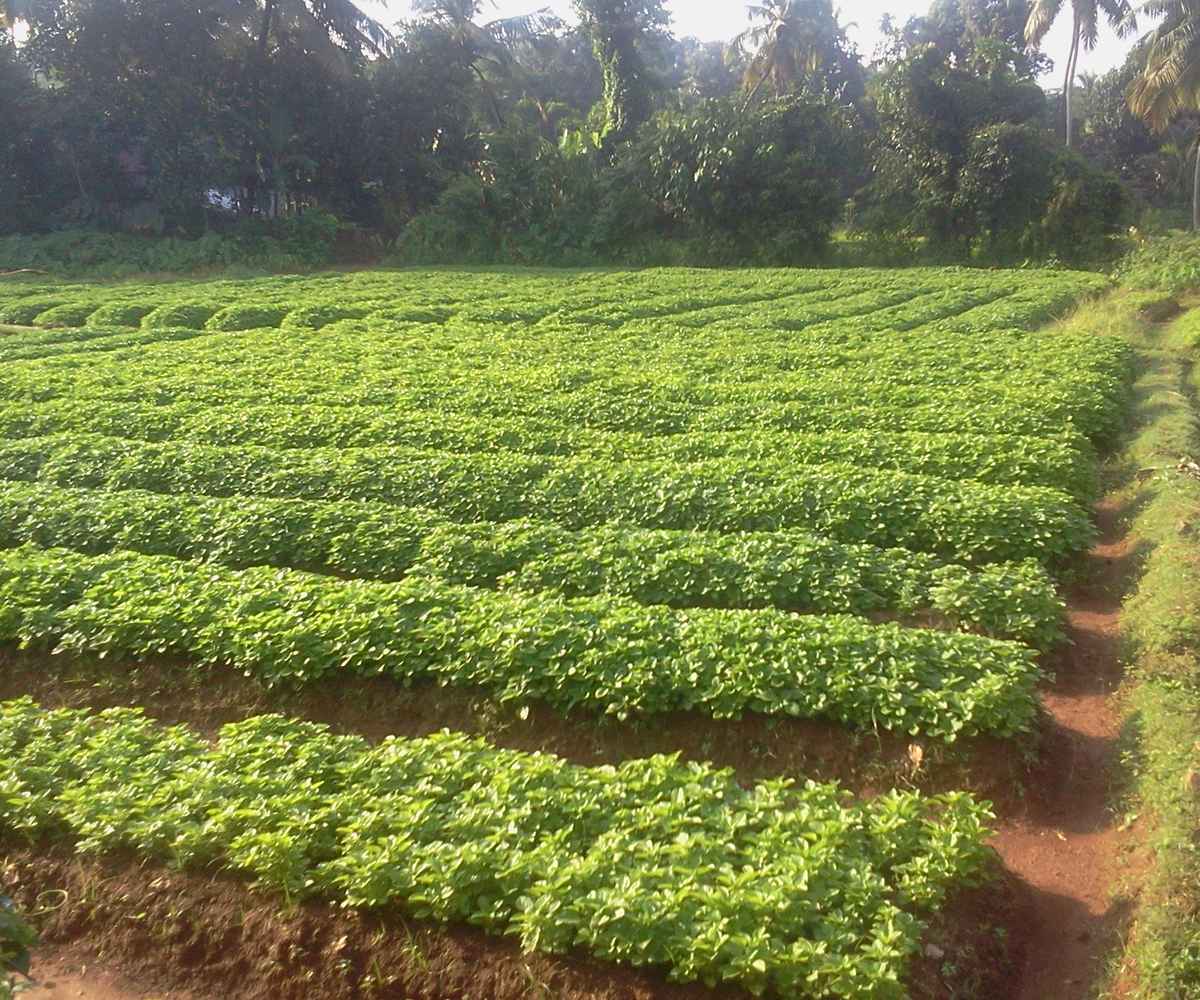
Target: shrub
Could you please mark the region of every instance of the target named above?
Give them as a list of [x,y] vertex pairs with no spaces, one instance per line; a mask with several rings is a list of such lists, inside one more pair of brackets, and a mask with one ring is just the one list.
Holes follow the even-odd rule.
[[142,323],[143,318],[153,310],[154,306],[149,303],[110,302],[99,307],[89,318],[90,324],[98,326],[114,326],[137,327]]
[[276,306],[234,305],[221,309],[209,318],[205,324],[206,329],[221,331],[237,331],[264,328],[278,328],[287,313],[287,308]]
[[1160,290],[1178,296],[1200,291],[1200,238],[1191,233],[1174,233],[1167,236],[1148,239],[1135,248],[1117,268],[1116,277],[1122,282],[1135,288]]
[[61,230],[44,235],[10,236],[0,239],[0,271],[35,268],[63,277],[120,278],[148,272],[187,274],[236,266],[278,271],[315,269],[330,262],[339,222],[330,214],[314,210],[305,214],[267,222],[240,223],[228,234],[207,233],[195,240],[83,229]]
[[180,328],[198,330],[203,329],[207,321],[217,311],[214,307],[198,303],[179,303],[171,305],[165,305],[154,309],[143,317],[142,326],[149,329],[168,328]]
[[48,327],[63,327],[72,328],[85,326],[88,322],[90,316],[98,306],[94,303],[81,303],[77,304],[65,304],[48,309],[38,314],[33,321],[36,325]]

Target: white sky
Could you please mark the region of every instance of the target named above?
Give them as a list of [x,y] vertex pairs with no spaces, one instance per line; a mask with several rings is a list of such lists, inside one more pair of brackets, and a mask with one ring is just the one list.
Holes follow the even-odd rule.
[[[745,0],[667,0],[665,5],[673,17],[673,33],[680,37],[692,36],[705,40],[728,40],[747,26]],[[901,24],[911,16],[925,13],[930,5],[929,0],[842,0],[840,19],[863,55],[869,59],[880,39],[878,25],[886,12]],[[1122,62],[1131,40],[1119,40],[1105,25],[1096,51],[1080,54],[1079,71],[1102,72]],[[569,0],[495,0],[494,4],[487,0],[480,21],[521,14],[548,6],[566,20],[574,20]],[[1069,17],[1062,16],[1046,40],[1044,50],[1057,64],[1065,59],[1069,33]],[[412,15],[406,0],[393,0],[388,9],[397,18],[406,18]],[[1056,69],[1044,83],[1048,86],[1061,86]]]

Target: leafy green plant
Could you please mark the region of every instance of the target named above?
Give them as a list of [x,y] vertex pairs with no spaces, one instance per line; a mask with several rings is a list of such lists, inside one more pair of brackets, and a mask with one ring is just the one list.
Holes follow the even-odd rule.
[[[77,297],[93,304],[107,297],[168,310],[203,301],[208,306],[290,311],[321,308],[358,317],[329,329],[303,374],[287,363],[306,324],[258,335],[231,359],[226,338],[214,338],[168,358],[163,355],[99,357],[70,375],[75,399],[110,397],[127,378],[155,387],[155,403],[204,401],[231,408],[264,403],[256,380],[273,365],[271,400],[281,405],[387,406],[400,415],[437,413],[485,425],[520,420],[550,421],[560,427],[651,436],[692,432],[763,430],[812,432],[867,429],[1055,436],[1074,430],[1103,445],[1120,425],[1132,372],[1126,346],[1096,338],[1024,331],[1105,281],[1070,272],[911,271],[896,277],[877,272],[750,272],[736,283],[665,271],[657,286],[623,277],[544,286],[485,274],[471,276],[369,274],[196,284],[62,287],[21,286],[0,290],[0,312],[27,312],[31,295],[47,308]],[[67,342],[41,343],[39,334],[6,339],[0,356],[31,358],[70,353]],[[496,350],[496,325],[513,327],[511,337],[536,336],[537,351]],[[7,372],[5,399],[22,401],[21,382],[39,379],[36,370]],[[358,357],[359,361],[314,378],[319,358]],[[578,368],[581,342],[597,364],[591,371]],[[629,352],[630,338],[647,338],[652,353]],[[747,351],[747,327],[767,331]],[[185,310],[177,327],[204,324]],[[259,373],[249,382],[236,374],[246,364]],[[405,379],[381,382],[373,378],[386,370]]]
[[0,704],[0,750],[10,770],[11,802],[0,803],[0,829],[71,838],[81,850],[123,850],[181,865],[229,868],[294,897],[317,894],[357,907],[397,906],[419,918],[468,921],[494,933],[518,935],[525,949],[558,952],[581,947],[608,961],[663,965],[677,981],[730,982],[786,998],[900,1000],[906,964],[919,948],[922,921],[953,888],[983,876],[990,853],[984,842],[989,812],[963,794],[929,797],[895,792],[850,805],[837,785],[773,781],[742,789],[731,772],[660,756],[597,769],[572,765],[550,755],[495,749],[480,741],[445,732],[421,739],[388,738],[378,746],[304,722],[268,715],[225,726],[213,745],[179,728],[164,728],[131,709],[113,709],[96,716],[70,710],[45,711],[27,700]]
[[197,302],[195,303],[181,303],[160,306],[145,315],[142,320],[142,326],[149,328],[180,328],[201,329],[216,310],[211,306]]
[[[14,313],[66,306],[143,309],[142,328],[101,326],[20,332],[0,343],[0,475],[12,504],[3,526],[6,543],[76,548],[74,556],[10,553],[13,628],[28,641],[64,642],[141,654],[159,645],[275,676],[288,662],[300,673],[349,668],[488,685],[510,698],[536,695],[624,713],[703,702],[716,712],[753,710],[776,649],[806,664],[827,644],[832,678],[848,676],[853,656],[882,662],[881,631],[833,617],[839,612],[927,613],[925,621],[1047,645],[1060,638],[1061,605],[1045,570],[1069,570],[1092,537],[1086,509],[1096,491],[1093,449],[1107,447],[1129,407],[1134,356],[1118,339],[1033,328],[1108,280],[1064,271],[907,270],[698,272],[678,269],[635,273],[381,272],[109,286],[20,284],[0,289],[0,308]],[[990,707],[899,703],[896,715],[950,733],[961,709],[970,723],[1019,729],[1033,709],[1022,666]],[[903,670],[927,663],[928,643],[977,641],[893,627]],[[820,697],[773,693],[762,702],[774,711],[826,712]],[[379,601],[445,609],[414,631]],[[290,595],[306,586],[326,604],[307,622]],[[405,638],[399,646],[361,638],[385,617]],[[839,688],[837,711],[854,726],[879,722],[865,707],[847,708]],[[729,704],[716,700],[711,678],[736,672]],[[192,610],[159,600],[178,575]],[[257,630],[252,593],[268,603],[271,627]],[[170,317],[226,329],[153,328]],[[140,612],[163,629],[153,641],[137,629]],[[531,636],[530,661],[502,646]],[[314,580],[296,570],[355,577],[355,581]],[[124,564],[118,549],[135,549],[146,562]],[[784,617],[793,610],[821,615],[803,624]],[[179,567],[162,555],[220,565]],[[964,684],[984,684],[979,663]],[[682,671],[693,652],[705,668]]]
[[[6,895],[0,894],[0,1000],[8,1000],[32,985],[29,981],[31,951],[38,946],[38,938],[30,926],[24,921],[12,899]],[[24,982],[12,982],[9,973],[15,973],[26,978]]]
[[253,329],[278,327],[287,313],[286,307],[244,305],[240,304],[228,306],[218,311],[209,318],[205,324],[206,328],[221,331],[236,331]]
[[275,225],[262,224],[243,226],[241,230],[224,235],[209,232],[194,240],[82,229],[57,231],[42,235],[17,235],[0,238],[0,271],[30,268],[48,271],[58,276],[107,279],[157,272],[184,274],[234,266],[279,270],[319,267],[328,263],[338,227],[337,220],[325,213],[311,212],[297,218],[281,220]]
[[1121,282],[1134,288],[1151,289],[1177,296],[1200,291],[1200,241],[1192,233],[1175,233],[1165,236],[1148,238],[1142,242],[1121,262],[1115,273]]
[[500,700],[519,704],[538,699],[565,710],[578,705],[620,717],[697,708],[715,717],[735,717],[745,712],[828,718],[849,725],[954,740],[960,735],[987,732],[1006,737],[1029,729],[1040,710],[1035,689],[1042,676],[1031,650],[1015,643],[891,624],[873,625],[849,615],[798,616],[775,610],[674,609],[609,598],[567,600],[544,594],[504,594],[432,581],[408,580],[395,584],[344,581],[295,571],[261,568],[235,571],[173,559],[121,553],[91,557],[25,548],[0,553],[0,638],[56,649],[140,657],[166,653],[235,666],[267,681],[307,681],[339,671],[492,690]]
[[[382,408],[297,403],[286,408],[262,403],[211,406],[195,400],[153,406],[126,400],[52,399],[32,408],[24,403],[0,403],[0,435],[25,438],[76,430],[144,440],[176,439],[219,445],[251,444],[277,448],[402,446],[465,453],[504,450],[525,454],[613,460],[692,462],[721,458],[795,465],[840,463],[955,479],[974,479],[996,485],[1044,486],[1064,491],[1086,505],[1097,496],[1097,474],[1093,450],[1084,436],[1068,431],[1056,436],[873,430],[806,431],[699,431],[657,436],[582,428],[563,420],[511,417],[501,420],[429,410],[398,412]],[[37,348],[48,356],[57,347],[79,352],[151,341],[97,329],[95,337],[64,343],[44,338]],[[13,346],[7,352],[10,359],[25,357],[28,350]]]
[[109,326],[128,327],[138,327],[143,319],[154,307],[148,303],[109,302],[101,306],[89,315],[89,325],[103,327]]
[[29,543],[91,554],[122,550],[216,563],[234,568],[278,566],[363,579],[393,581],[409,576],[511,592],[552,592],[568,598],[605,595],[676,607],[776,608],[811,613],[938,610],[962,627],[1043,647],[1061,639],[1062,604],[1048,575],[1038,564],[1002,564],[985,568],[945,567],[929,554],[840,543],[796,531],[721,534],[712,532],[646,530],[613,525],[572,531],[536,520],[458,525],[430,511],[378,503],[172,496],[136,491],[112,492],[0,483],[0,549]]
[[65,304],[48,309],[36,315],[32,321],[35,325],[49,327],[82,327],[87,325],[90,315],[97,310],[97,304],[82,302]]
[[725,532],[800,529],[817,532],[841,542],[903,547],[979,563],[1037,558],[1057,568],[1069,566],[1088,545],[1093,528],[1082,509],[1063,493],[1039,487],[1002,487],[840,465],[797,466],[718,459],[686,464],[475,454],[458,455],[398,448],[277,450],[247,447],[216,448],[184,442],[146,443],[82,434],[66,434],[0,443],[0,479],[41,482],[63,486],[222,496],[245,495],[382,502],[437,510],[455,522],[502,521],[535,517],[573,529],[614,522],[664,529],[694,529]]
[[[1033,650],[1062,640],[1062,605],[1049,572],[1069,569],[1090,542],[1096,451],[1108,448],[1128,415],[1136,355],[1116,338],[1036,327],[1109,280],[1065,271],[664,271],[639,272],[407,271],[105,286],[22,283],[0,288],[0,318],[89,311],[84,326],[17,331],[0,341],[0,637],[41,649],[229,664],[270,683],[355,674],[489,691],[496,702],[642,717],[694,708],[711,716],[788,715],[949,742],[971,733],[1011,736],[1035,725],[1042,674]],[[446,735],[374,746],[287,719],[256,719],[224,730],[215,745],[132,713],[48,713],[27,702],[0,708],[0,755],[13,772],[0,817],[4,831],[241,873],[296,900],[310,894],[518,935],[526,947],[667,967],[678,980],[736,984],[784,998],[898,1000],[924,915],[982,870],[985,811],[967,798],[893,794],[849,805],[834,785],[737,787],[730,774],[662,758],[591,770]]]

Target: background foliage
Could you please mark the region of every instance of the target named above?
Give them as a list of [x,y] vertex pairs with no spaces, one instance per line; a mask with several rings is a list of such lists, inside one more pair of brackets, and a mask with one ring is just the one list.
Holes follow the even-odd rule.
[[[1190,194],[1191,127],[1186,112],[1163,134],[1153,134],[1124,104],[1140,56],[1102,80],[1084,80],[1075,96],[1077,151],[1061,148],[1059,110],[1034,79],[1050,61],[1024,45],[1025,1],[938,0],[927,15],[892,28],[885,51],[869,64],[850,46],[830,2],[778,0],[753,8],[747,30],[727,45],[674,38],[660,0],[578,0],[576,26],[542,13],[486,23],[478,0],[424,0],[416,18],[387,33],[348,3],[151,0],[41,0],[21,7],[0,34],[0,147],[6,210],[0,220],[0,267],[118,275],[138,270],[191,272],[238,263],[270,271],[391,256],[408,263],[592,263],[811,264],[825,260],[1097,263],[1118,254],[1129,222],[1159,227],[1183,216]],[[12,241],[65,228],[77,231],[63,241]],[[142,241],[77,235],[80,231],[143,235]],[[340,225],[296,224],[316,212]],[[150,248],[150,235],[187,241]]]

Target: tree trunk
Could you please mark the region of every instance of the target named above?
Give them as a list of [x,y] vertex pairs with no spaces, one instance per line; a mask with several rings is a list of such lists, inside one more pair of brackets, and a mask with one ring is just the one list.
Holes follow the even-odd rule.
[[1193,185],[1193,232],[1200,231],[1200,140],[1197,142],[1196,161]]
[[476,63],[472,62],[470,67],[479,81],[490,103],[499,128],[503,130],[507,127],[506,121],[501,109],[494,91],[490,86],[485,76],[479,68]]
[[580,6],[584,16],[583,22],[592,41],[594,54],[603,72],[607,132],[605,143],[607,150],[631,137],[636,127],[649,120],[654,110],[645,65],[637,45],[645,33],[636,18],[594,0],[581,0]]
[[[256,130],[260,127],[264,80],[270,69],[270,60],[268,48],[276,8],[278,0],[265,0],[262,16],[251,60],[251,95],[250,116]],[[258,206],[260,187],[258,174],[247,173],[244,177],[247,193],[247,197],[240,207],[240,214],[247,217],[252,216]],[[255,153],[256,162],[261,154]],[[255,145],[259,145],[259,140],[255,140]]]
[[259,32],[256,44],[256,51],[260,59],[265,58],[276,4],[275,0],[266,0]]
[[1066,79],[1064,85],[1065,125],[1065,144],[1069,149],[1073,144],[1073,83],[1077,66],[1080,41],[1080,21],[1078,13],[1074,15],[1072,40],[1067,63]]
[[772,50],[765,67],[763,73],[750,92],[743,107],[743,112],[749,107],[753,100],[759,89],[766,80],[773,70],[775,58],[775,50],[773,45]]

